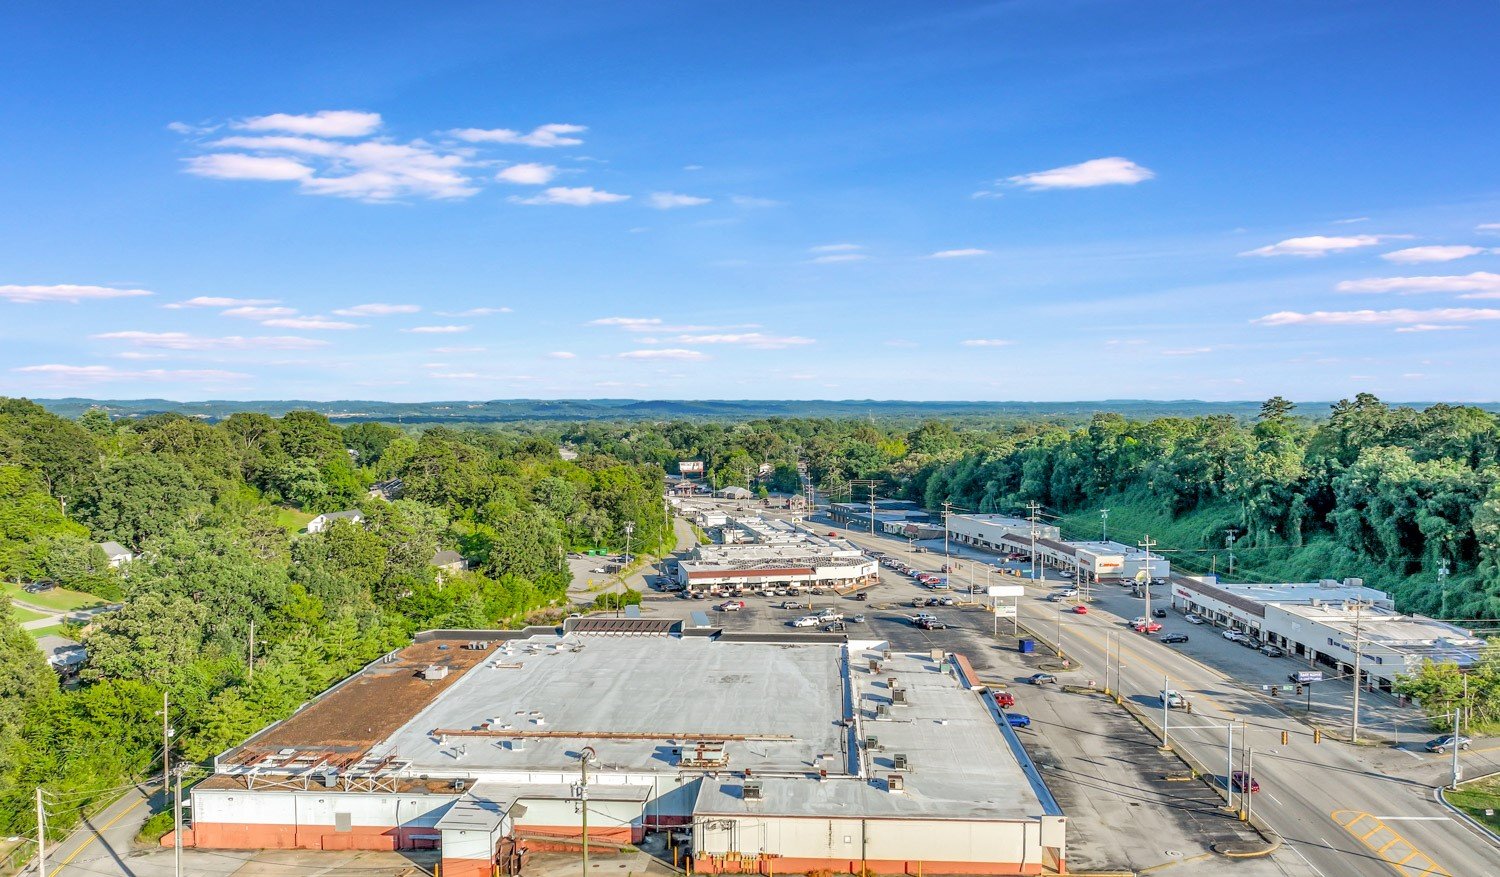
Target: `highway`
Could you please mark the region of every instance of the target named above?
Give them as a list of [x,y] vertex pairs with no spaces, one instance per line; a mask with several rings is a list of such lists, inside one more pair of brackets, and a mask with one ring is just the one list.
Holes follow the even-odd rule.
[[[1222,781],[1226,760],[1226,725],[1235,724],[1235,771],[1241,768],[1239,751],[1246,730],[1254,753],[1254,775],[1263,789],[1254,796],[1254,812],[1284,839],[1285,850],[1276,854],[1283,871],[1301,877],[1365,877],[1385,873],[1414,877],[1476,877],[1500,873],[1500,849],[1456,818],[1433,798],[1433,789],[1448,778],[1446,762],[1430,758],[1399,774],[1377,767],[1370,747],[1355,747],[1326,738],[1314,744],[1311,730],[1235,684],[1230,678],[1126,627],[1124,619],[1096,609],[1085,615],[1063,615],[1063,650],[1074,666],[1066,681],[1105,683],[1107,655],[1112,639],[1121,655],[1118,687],[1125,697],[1159,716],[1158,692],[1165,678],[1194,705],[1191,715],[1174,710],[1169,719],[1171,744],[1194,758]],[[1029,590],[1018,606],[1022,623],[1049,641],[1055,639],[1061,605],[1044,598],[1063,582],[1024,582]],[[910,553],[903,541],[840,530],[841,535],[866,548],[896,555],[915,568],[937,570],[945,560],[941,552]],[[983,628],[992,623],[989,614],[955,613],[945,621]],[[1289,744],[1281,744],[1281,730],[1290,731]]]

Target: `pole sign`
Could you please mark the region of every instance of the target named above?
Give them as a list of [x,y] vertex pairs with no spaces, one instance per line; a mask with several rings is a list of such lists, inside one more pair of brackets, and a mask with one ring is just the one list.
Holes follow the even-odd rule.
[[703,461],[679,461],[679,474],[686,475],[692,474],[701,475],[704,470],[704,465]]
[[1299,671],[1297,674],[1297,683],[1310,683],[1323,681],[1324,676],[1322,671]]
[[1020,597],[1024,595],[1025,591],[1024,586],[1016,585],[994,585],[987,587],[986,592],[989,597]]
[[1000,605],[995,607],[996,617],[1016,617],[1017,611],[1015,605]]

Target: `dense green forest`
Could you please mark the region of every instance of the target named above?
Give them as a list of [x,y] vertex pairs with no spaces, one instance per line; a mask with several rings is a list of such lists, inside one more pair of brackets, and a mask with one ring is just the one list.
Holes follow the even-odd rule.
[[1016,513],[1034,500],[1074,538],[1099,538],[1103,526],[1099,510],[1110,509],[1109,536],[1134,542],[1149,532],[1183,569],[1226,572],[1232,540],[1236,579],[1294,581],[1355,576],[1392,591],[1404,609],[1463,620],[1500,618],[1500,419],[1480,408],[1437,404],[1421,410],[1391,406],[1364,394],[1305,415],[1281,397],[1266,401],[1251,419],[1217,415],[1134,420],[1115,413],[1099,413],[1080,426],[1033,421],[1006,424],[884,423],[879,421],[770,418],[739,423],[581,423],[563,427],[562,439],[581,448],[672,468],[678,459],[703,459],[714,484],[747,484],[763,461],[774,466],[768,487],[797,490],[796,461],[802,459],[825,495],[850,497],[849,481],[872,478],[882,484],[882,494],[916,500],[932,509],[949,500],[962,510]]
[[[312,412],[234,415],[213,424],[172,414],[119,422],[97,408],[69,421],[25,400],[0,399],[0,572],[9,583],[47,580],[124,605],[72,634],[84,640],[91,654],[81,684],[62,689],[9,603],[0,597],[0,834],[32,832],[32,790],[42,785],[61,803],[51,821],[60,830],[102,792],[145,770],[160,755],[161,693],[170,692],[179,755],[204,760],[291,711],[314,694],[425,628],[505,626],[561,615],[569,581],[563,553],[575,549],[622,546],[627,521],[639,551],[657,551],[669,544],[661,468],[588,453],[566,462],[549,440],[495,432],[436,427],[410,433],[374,422],[340,428]],[[362,509],[362,523],[338,522],[316,535],[299,532],[313,512]],[[474,568],[439,579],[429,560],[440,547],[460,550]],[[139,556],[118,570],[111,569],[96,542],[116,540]],[[373,481],[402,478],[405,495],[391,502],[366,497]],[[257,645],[251,679],[248,632],[254,622]]]

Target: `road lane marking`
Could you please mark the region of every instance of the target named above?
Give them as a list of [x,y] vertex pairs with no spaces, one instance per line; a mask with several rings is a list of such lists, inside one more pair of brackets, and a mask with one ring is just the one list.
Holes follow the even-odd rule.
[[83,843],[59,863],[56,867],[59,871],[70,863],[85,849],[101,836],[104,831],[110,828],[147,799],[142,796],[121,812],[97,829],[92,829],[93,833],[88,836]]
[[[1362,811],[1336,810],[1330,813],[1330,817],[1397,873],[1405,877],[1451,877],[1451,874],[1388,825],[1384,819]],[[1405,853],[1396,857],[1386,852],[1395,846],[1397,854]],[[1372,841],[1378,834],[1380,839]]]
[[1312,870],[1321,877],[1326,877],[1323,872],[1319,869],[1294,845],[1284,842],[1284,845],[1289,848]]
[[1375,818],[1386,822],[1393,821],[1451,821],[1451,817],[1441,816],[1376,816]]

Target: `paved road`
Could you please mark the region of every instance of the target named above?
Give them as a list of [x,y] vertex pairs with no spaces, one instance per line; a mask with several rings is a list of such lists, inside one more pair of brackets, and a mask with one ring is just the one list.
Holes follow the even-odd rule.
[[[1254,773],[1263,789],[1254,802],[1256,813],[1285,838],[1290,855],[1278,853],[1279,864],[1287,873],[1323,877],[1362,877],[1389,872],[1407,877],[1465,877],[1500,873],[1500,848],[1455,819],[1432,799],[1433,788],[1447,779],[1446,762],[1387,747],[1377,750],[1331,741],[1314,744],[1308,729],[1234,680],[1162,644],[1128,631],[1121,617],[1096,609],[1087,615],[1059,614],[1059,606],[1043,599],[1058,583],[1040,583],[1031,589],[1020,608],[1022,622],[1045,635],[1062,622],[1064,649],[1077,669],[1067,674],[1072,681],[1103,680],[1112,640],[1121,656],[1120,689],[1154,714],[1160,705],[1155,695],[1165,678],[1195,704],[1192,716],[1174,715],[1168,722],[1181,722],[1171,741],[1222,776],[1228,725],[1242,723],[1255,754]],[[849,533],[852,540],[886,551],[901,553],[897,541]],[[912,555],[917,565],[932,568],[941,563],[941,555]],[[1464,755],[1465,760],[1490,761],[1492,751]],[[1290,743],[1281,745],[1281,730],[1289,731]]]

